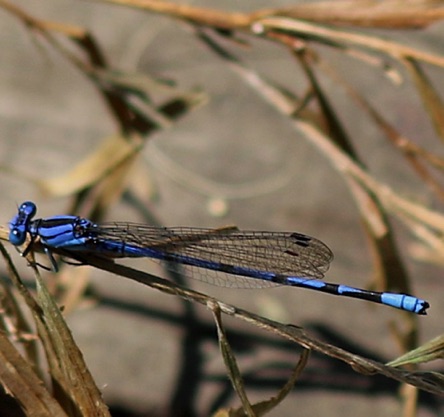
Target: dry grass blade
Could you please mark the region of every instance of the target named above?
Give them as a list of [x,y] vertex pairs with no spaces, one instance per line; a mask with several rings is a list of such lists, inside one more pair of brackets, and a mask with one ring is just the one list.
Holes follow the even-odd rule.
[[354,149],[349,136],[346,131],[328,97],[324,92],[322,87],[318,81],[315,71],[313,69],[313,60],[308,57],[309,53],[305,49],[301,51],[296,51],[295,54],[303,69],[307,77],[313,92],[313,100],[315,100],[317,105],[318,105],[322,121],[319,125],[324,127],[325,131],[329,134],[334,142],[353,159],[362,164],[362,162],[358,161],[358,157]]
[[431,361],[444,358],[444,336],[441,335],[425,343],[419,347],[399,357],[394,360],[386,364],[392,366],[401,366],[406,365],[417,364]]
[[444,121],[442,116],[444,113],[444,104],[443,102],[437,93],[437,90],[422,69],[418,62],[411,58],[403,60],[404,64],[410,72],[423,101],[425,109],[428,111],[430,118],[441,141],[444,141]]
[[52,297],[47,290],[36,269],[37,296],[42,310],[42,317],[48,332],[51,344],[51,356],[48,360],[50,364],[51,371],[57,375],[57,379],[72,401],[72,407],[80,411],[82,416],[87,416],[91,415],[98,416],[109,417],[110,415],[107,407],[103,401],[102,396],[95,383],[83,359],[83,355],[73,340],[72,335],[64,320],[59,308]]
[[250,19],[248,15],[241,13],[232,13],[197,7],[181,4],[173,3],[165,1],[149,0],[98,0],[102,2],[118,4],[124,6],[138,8],[153,12],[178,18],[198,24],[207,25],[223,29],[229,29],[247,27],[250,23]]
[[374,0],[366,1],[346,1],[324,2],[301,4],[289,7],[260,9],[251,13],[231,13],[164,1],[160,2],[155,0],[99,0],[104,2],[118,4],[129,7],[138,8],[186,20],[198,24],[227,29],[243,28],[260,18],[278,16],[324,23],[333,25],[367,27],[400,28],[421,28],[429,25],[444,18],[444,7],[438,7],[434,4],[415,2],[400,2],[396,0],[391,0],[382,2]]
[[394,29],[407,28],[421,28],[426,27],[431,24],[444,18],[444,7],[437,6],[435,2],[425,2],[390,0],[381,1],[375,0],[340,0],[335,2],[329,1],[323,1],[307,4],[300,4],[284,8],[276,9],[271,9],[257,12],[255,16],[264,15],[276,15],[312,21],[331,25],[365,27]]
[[334,45],[342,47],[356,47],[383,53],[396,59],[402,57],[407,58],[411,58],[434,65],[444,67],[444,57],[436,55],[394,42],[381,39],[377,37],[336,30],[289,18],[272,17],[268,18],[260,19],[251,26],[255,34],[267,36],[267,32],[283,31],[296,37],[300,37],[322,43],[332,46]]
[[238,367],[237,362],[226,336],[221,317],[221,310],[218,304],[211,300],[208,304],[208,308],[212,311],[218,334],[219,344],[223,359],[228,372],[228,374],[234,389],[240,398],[242,405],[243,413],[249,417],[254,417],[256,416],[246,394],[244,385],[241,374]]

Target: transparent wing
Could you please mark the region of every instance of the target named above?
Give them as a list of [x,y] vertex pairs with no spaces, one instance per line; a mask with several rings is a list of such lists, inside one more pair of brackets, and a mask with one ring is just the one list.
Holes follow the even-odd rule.
[[[220,264],[246,268],[256,271],[272,273],[283,276],[296,276],[321,279],[328,269],[333,257],[331,250],[322,242],[309,236],[294,232],[278,232],[242,231],[235,228],[212,229],[190,228],[183,227],[177,228],[162,228],[130,223],[109,223],[95,226],[92,231],[95,236],[101,239],[117,242],[124,242],[135,247],[154,249],[165,253],[184,256]],[[191,277],[224,286],[249,287],[267,286],[273,285],[264,281],[254,280],[184,265],[185,270],[191,271]]]

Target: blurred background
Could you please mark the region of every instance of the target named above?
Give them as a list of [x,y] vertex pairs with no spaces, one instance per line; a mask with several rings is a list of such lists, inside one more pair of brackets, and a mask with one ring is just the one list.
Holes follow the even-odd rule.
[[[326,280],[364,288],[376,284],[375,260],[356,197],[332,161],[298,130],[239,70],[239,66],[213,50],[196,27],[179,19],[106,3],[43,0],[39,2],[17,1],[13,4],[37,20],[57,22],[71,32],[53,32],[55,44],[0,2],[2,56],[0,62],[0,104],[1,222],[6,225],[22,201],[31,200],[37,203],[39,218],[72,212],[100,220],[132,221],[170,226],[218,227],[231,224],[243,229],[298,231],[318,238],[330,246],[336,257]],[[218,408],[237,405],[238,401],[227,378],[210,312],[203,308],[102,271],[67,266],[61,270],[62,304],[67,304],[66,319],[76,341],[113,416],[209,415]],[[393,335],[393,323],[409,326],[395,309],[299,289],[232,290],[189,281],[186,285],[231,304],[281,322],[301,326],[324,341],[385,364],[404,352]],[[401,416],[405,410],[397,382],[381,376],[364,376],[335,359],[314,352],[290,396],[269,415],[274,416]],[[375,52],[377,66],[321,42],[315,49],[325,62],[365,98],[394,129],[434,155],[442,155],[442,141],[414,81],[399,61]],[[442,211],[442,202],[369,114],[361,109],[336,79],[319,72],[319,85],[371,177],[395,190],[398,195],[428,209]],[[284,385],[300,353],[299,347],[229,317],[224,322],[252,403],[273,396]],[[302,62],[290,54],[286,44],[240,32],[210,33],[250,70],[288,97],[290,92],[302,102],[310,99],[310,80]],[[412,293],[431,302],[429,316],[418,318],[418,344],[441,334],[444,309],[440,292],[442,267],[414,256],[422,251],[409,228],[395,215],[390,218],[394,240]],[[442,56],[443,24],[438,22],[421,31],[360,28],[360,32]],[[248,13],[263,8],[287,6],[289,2],[192,2],[193,6]],[[89,33],[107,59],[102,72],[88,62],[85,44],[74,40],[75,27]],[[442,400],[427,393],[418,397],[418,416],[434,416],[443,411]],[[121,112],[109,109],[116,96],[151,122],[137,125],[134,114],[124,124]],[[127,149],[123,143],[138,144],[137,156],[129,155],[109,171],[106,162]],[[424,68],[439,97],[443,68],[429,64]],[[33,286],[32,272],[11,246],[7,247],[26,282]],[[146,259],[124,262],[139,269],[162,275],[162,270]],[[301,116],[323,127],[319,113],[301,105]],[[432,172],[441,181],[442,173],[434,166]],[[53,273],[41,272],[53,283]],[[110,145],[111,156],[100,151]],[[437,370],[435,363],[424,368]],[[305,62],[317,62],[315,55]],[[96,157],[97,170],[90,159]]]

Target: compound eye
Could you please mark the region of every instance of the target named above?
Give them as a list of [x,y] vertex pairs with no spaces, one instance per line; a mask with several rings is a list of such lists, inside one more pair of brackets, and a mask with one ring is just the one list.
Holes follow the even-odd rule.
[[35,216],[37,210],[36,205],[32,202],[29,201],[22,203],[19,209],[19,212],[23,212],[24,213],[29,217],[31,218]]
[[12,244],[16,246],[20,246],[25,242],[26,238],[26,232],[17,228],[12,228],[9,234],[9,240]]

